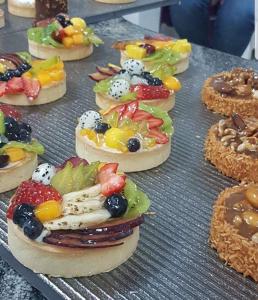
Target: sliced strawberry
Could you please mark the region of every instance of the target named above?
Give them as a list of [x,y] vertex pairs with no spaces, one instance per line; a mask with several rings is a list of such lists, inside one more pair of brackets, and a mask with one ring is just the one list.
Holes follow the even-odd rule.
[[0,97],[2,97],[5,93],[7,83],[6,82],[2,82],[1,80],[0,85]]
[[133,116],[132,120],[136,122],[144,120],[146,120],[153,117],[152,114],[149,113],[142,110],[137,110]]
[[36,79],[31,79],[24,76],[22,79],[24,87],[24,92],[28,99],[28,100],[32,101],[36,99],[40,91],[40,82]]
[[116,106],[113,108],[105,112],[104,115],[107,114],[114,112],[118,112],[119,118],[122,118],[120,117],[124,114],[123,113],[126,109],[127,108],[127,104],[123,104],[123,105]]
[[[21,119],[22,116],[23,115],[11,106],[7,104],[0,104],[0,112],[1,110],[4,114],[6,116],[14,118],[17,122],[18,121]],[[1,82],[0,84],[1,86]]]
[[8,94],[15,94],[20,93],[24,91],[23,81],[21,77],[14,77],[8,81],[6,87],[5,93]]
[[131,119],[134,115],[137,110],[139,105],[138,101],[134,101],[129,103],[126,105],[126,108],[123,113],[121,117],[122,118],[129,118]]
[[155,128],[154,128],[150,130],[147,136],[147,137],[154,138],[155,138],[157,144],[166,144],[169,140],[169,139],[166,134],[162,133],[162,132]]
[[163,120],[158,118],[152,117],[153,118],[149,118],[147,121],[149,129],[151,129],[159,127],[162,125],[163,125],[164,121]]
[[148,85],[142,84],[138,84],[140,85],[135,85],[131,86],[130,91],[132,92],[136,92],[137,94],[137,99],[142,100],[162,99],[167,99],[170,95],[170,91],[163,86],[164,85],[158,86]]
[[8,208],[7,213],[7,218],[12,218],[13,216],[14,209],[20,204],[24,203],[34,205],[36,206],[46,201],[50,200],[61,201],[62,197],[53,187],[45,185],[44,184],[32,181],[28,180],[30,181],[24,181],[18,188]]
[[121,192],[125,185],[125,180],[126,176],[122,176],[115,174],[111,174],[106,182],[102,183],[101,186],[101,191],[104,196],[109,196],[115,193]]
[[101,183],[106,181],[109,177],[109,175],[114,174],[117,172],[118,167],[118,163],[108,163],[104,165],[99,171],[98,178]]

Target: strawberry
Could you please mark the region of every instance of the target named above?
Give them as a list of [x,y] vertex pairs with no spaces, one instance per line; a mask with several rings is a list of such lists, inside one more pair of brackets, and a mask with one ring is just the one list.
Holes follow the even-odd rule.
[[11,106],[7,104],[0,104],[0,112],[1,110],[4,114],[6,116],[14,118],[17,122],[18,121],[21,119],[22,116],[21,113],[16,110]]
[[162,132],[155,128],[152,129],[148,132],[147,137],[154,138],[155,138],[157,144],[166,144],[169,140],[169,139],[166,134],[162,133]]
[[53,187],[45,185],[44,184],[32,181],[28,180],[30,181],[24,181],[18,188],[8,208],[7,213],[7,218],[12,218],[14,210],[17,206],[18,205],[24,203],[34,205],[36,206],[46,201],[50,200],[61,201],[62,197]]
[[31,79],[24,76],[22,79],[24,87],[24,92],[27,97],[30,101],[32,101],[36,99],[40,91],[40,84],[38,80],[36,79]]
[[142,100],[161,99],[167,99],[170,95],[170,91],[163,86],[164,85],[157,86],[151,85],[140,84],[136,85],[132,85],[130,89],[131,92],[136,92],[137,94],[137,99]]
[[153,117],[151,114],[142,110],[137,110],[133,116],[132,120],[136,122],[139,121],[146,120]]
[[6,87],[5,93],[8,94],[15,94],[23,92],[24,88],[23,86],[23,82],[21,77],[14,77],[8,81]]
[[158,118],[152,117],[153,118],[149,118],[147,121],[149,130],[150,129],[151,129],[159,127],[162,125],[163,125],[164,121],[163,120]]
[[62,42],[63,39],[66,35],[63,28],[62,29],[54,31],[51,35],[52,38],[59,43],[63,43]]
[[127,104],[125,109],[121,117],[122,118],[132,118],[134,114],[137,110],[139,105],[138,101],[134,101],[132,102],[131,102]]
[[2,97],[5,93],[7,83],[6,82],[2,82],[1,80],[0,85],[0,97]]
[[103,166],[100,170],[98,176],[101,186],[101,191],[103,195],[108,196],[112,195],[113,193],[117,193],[121,191],[124,188],[126,176],[124,175],[120,175],[116,174],[118,168],[118,164],[116,163],[108,163]]

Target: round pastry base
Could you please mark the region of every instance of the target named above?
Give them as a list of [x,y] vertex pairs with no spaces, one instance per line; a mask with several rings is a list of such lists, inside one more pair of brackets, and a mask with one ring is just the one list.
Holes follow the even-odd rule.
[[110,4],[123,4],[135,2],[137,0],[95,0],[98,2]]
[[45,104],[53,102],[61,98],[65,95],[66,91],[66,80],[62,81],[49,87],[45,87],[41,89],[39,94],[37,98],[36,99],[32,101],[28,100],[28,99],[25,94],[7,95],[0,97],[0,102],[12,105],[21,106],[31,106]]
[[146,170],[153,168],[158,166],[167,160],[170,154],[171,150],[171,138],[167,144],[158,145],[152,149],[148,151],[130,152],[124,153],[107,151],[107,149],[97,148],[94,143],[89,140],[84,136],[80,136],[80,130],[77,126],[76,131],[76,152],[79,157],[86,159],[90,162],[98,161],[107,162],[114,162],[119,163],[119,170],[125,172],[134,172]]
[[0,28],[4,27],[5,25],[4,11],[1,9],[0,10]]
[[[175,64],[174,65],[176,68],[176,70],[174,74],[178,74],[183,72],[187,70],[189,66],[189,54],[188,56],[184,58]],[[122,65],[123,62],[128,59],[127,54],[126,56],[125,51],[120,51],[121,55],[120,64]],[[151,64],[147,62],[144,62],[145,69],[146,71],[150,71],[151,67],[150,69]]]
[[[147,105],[159,107],[165,111],[169,111],[174,107],[175,103],[175,95],[174,93],[167,99],[163,99],[145,100],[140,100],[141,103],[143,103]],[[102,109],[106,110],[113,106],[117,106],[121,104],[125,104],[127,102],[122,102],[122,103],[108,96],[103,94],[97,93],[96,96],[96,104]]]
[[258,251],[257,244],[238,234],[238,229],[229,223],[225,219],[225,214],[226,210],[225,203],[226,199],[233,193],[240,192],[244,188],[240,186],[234,186],[236,187],[229,188],[223,191],[219,196],[215,203],[213,213],[211,224],[210,233],[210,238],[211,246],[217,250],[219,257],[238,272],[243,273],[244,276],[249,276],[258,282]]
[[122,240],[123,244],[118,246],[103,248],[85,249],[71,248],[55,246],[44,243],[38,243],[27,238],[17,226],[10,220],[8,220],[8,241],[9,247],[14,257],[25,266],[37,273],[41,273],[56,277],[72,278],[73,277],[90,276],[111,271],[129,259],[137,248],[139,237],[139,227],[135,227],[133,234]]
[[[205,81],[201,94],[202,101],[206,104],[207,108],[215,112],[220,113],[227,116],[231,116],[233,113],[237,113],[242,116],[253,116],[258,117],[258,99],[254,99],[253,97],[245,98],[244,99],[231,97],[230,96],[226,97],[222,97],[221,94],[215,91],[211,84],[212,76]],[[227,74],[227,72],[222,73],[216,75],[220,75]]]
[[26,158],[10,167],[11,168],[0,169],[0,193],[6,192],[11,190],[15,188],[20,185],[20,183],[31,178],[32,174],[36,168],[38,164],[37,154],[33,153],[26,153]]
[[68,61],[79,60],[85,58],[89,56],[93,53],[93,46],[92,44],[88,46],[78,46],[70,48],[57,48],[50,46],[42,45],[29,40],[28,39],[29,47],[29,53],[35,57],[42,59],[46,59],[50,58],[54,56],[58,56],[60,57],[62,61]]
[[17,16],[29,18],[33,18],[36,16],[36,12],[35,7],[23,6],[20,3],[19,5],[19,1],[12,0],[8,0],[8,9],[9,13]]
[[211,162],[221,173],[229,177],[231,177],[239,181],[258,182],[258,176],[257,178],[258,170],[258,159],[253,158],[245,154],[239,153],[236,152],[229,147],[224,146],[221,141],[217,139],[215,132],[215,124],[210,129],[207,136],[205,144],[205,158]]

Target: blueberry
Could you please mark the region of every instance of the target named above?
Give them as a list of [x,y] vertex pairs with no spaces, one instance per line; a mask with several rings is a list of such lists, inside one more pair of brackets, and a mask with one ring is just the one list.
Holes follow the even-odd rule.
[[129,151],[131,152],[135,152],[139,150],[141,146],[139,139],[136,138],[132,138],[128,140],[127,146]]
[[31,239],[33,239],[33,240],[40,236],[43,230],[43,225],[35,218],[28,218],[23,225],[23,230],[25,235]]
[[100,123],[97,123],[95,127],[95,131],[98,133],[102,133],[103,134],[110,128],[109,124],[105,123],[98,122]]
[[104,207],[108,210],[112,217],[119,217],[123,215],[126,211],[128,206],[128,202],[126,198],[120,194],[114,194],[108,197],[107,197],[104,203]]
[[18,132],[18,134],[16,133],[9,132],[5,133],[6,136],[9,141],[19,141],[20,140],[20,136]]
[[19,134],[20,130],[19,124],[18,123],[14,118],[10,117],[5,117],[5,127],[6,133],[12,133]]
[[29,124],[25,123],[22,123],[19,125],[20,129],[24,129],[28,132],[31,133],[32,131],[31,126]]
[[9,156],[7,155],[0,155],[0,168],[3,168],[7,166],[9,162]]
[[19,135],[19,137],[18,137],[20,141],[27,143],[30,143],[31,141],[31,136],[30,132],[26,131],[28,130],[22,129],[21,128]]
[[20,72],[24,72],[30,69],[31,67],[27,62],[23,62],[18,68],[18,69]]
[[151,72],[144,71],[146,72],[142,72],[141,75],[142,77],[148,80],[148,79],[152,79],[153,78],[151,74],[149,73]]
[[34,208],[32,205],[26,204],[20,204],[15,208],[13,216],[13,222],[18,225],[18,226],[22,228],[27,220],[28,220],[34,217]]
[[6,80],[3,81],[8,81],[9,80],[15,76],[14,74],[14,70],[7,70],[4,74],[4,76]]
[[59,23],[60,23],[62,27],[66,27],[70,25],[72,25],[72,24],[69,19],[67,19],[64,15],[60,14],[59,14],[55,17],[56,19]]
[[17,77],[22,77],[20,76],[24,73],[21,71],[17,68],[18,69],[14,70],[14,76]]
[[148,79],[148,83],[149,85],[158,86],[163,85],[162,79],[161,81],[159,78],[153,77],[152,79]]

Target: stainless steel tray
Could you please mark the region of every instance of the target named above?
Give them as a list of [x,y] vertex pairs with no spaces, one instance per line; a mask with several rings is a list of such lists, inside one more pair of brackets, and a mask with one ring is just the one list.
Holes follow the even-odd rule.
[[[209,226],[213,203],[219,192],[235,182],[219,174],[216,169],[203,160],[203,144],[208,128],[221,117],[210,112],[200,102],[200,89],[205,78],[214,73],[236,66],[252,67],[258,69],[257,63],[197,46],[193,46],[190,68],[179,77],[184,87],[176,96],[176,105],[171,114],[174,120],[175,129],[171,157],[161,166],[152,170],[130,175],[150,196],[152,201],[152,211],[157,212],[156,216],[146,218],[146,223],[142,226],[139,246],[133,257],[127,262],[112,272],[88,278],[74,279],[55,279],[33,273],[20,265],[10,254],[7,247],[6,219],[5,215],[9,194],[0,195],[0,254],[32,284],[50,299],[219,299],[258,299],[257,285],[252,281],[224,265],[218,258],[216,253],[208,245]],[[66,64],[68,75],[68,94],[61,100],[49,105],[22,109],[26,119],[32,123],[35,135],[46,145],[46,153],[41,159],[58,164],[74,153],[74,130],[77,117],[87,109],[96,109],[92,88],[93,84],[87,77],[88,72],[92,72],[97,64],[103,65],[109,62],[119,63],[119,53],[109,48],[114,38],[131,38],[141,36],[143,30],[120,20],[101,23],[96,28],[104,37],[106,45],[95,50],[94,55],[85,60]],[[24,33],[0,37],[0,48],[7,51],[16,51],[26,49]]]

